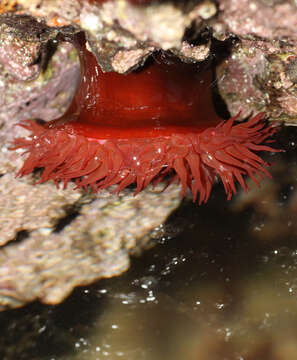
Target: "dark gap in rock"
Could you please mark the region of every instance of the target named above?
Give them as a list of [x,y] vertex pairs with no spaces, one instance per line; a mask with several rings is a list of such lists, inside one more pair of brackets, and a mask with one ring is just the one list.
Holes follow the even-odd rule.
[[221,96],[218,87],[218,82],[215,76],[214,77],[215,79],[213,83],[213,92],[212,94],[214,106],[217,113],[220,117],[226,120],[230,118],[230,114],[228,110],[228,108],[225,102]]
[[146,58],[144,62],[141,66],[137,66],[134,70],[133,68],[133,73],[140,73],[145,69],[151,66],[156,60],[156,59],[161,52],[162,51],[155,51],[155,52]]
[[196,22],[192,22],[192,23],[186,30],[183,37],[183,41],[185,41],[190,44],[190,45],[195,46],[206,44],[208,43],[212,34],[212,29],[209,27],[203,22],[197,26]]
[[224,41],[220,41],[214,38],[212,40],[210,50],[210,55],[213,65],[214,72],[213,93],[213,100],[215,108],[219,116],[225,119],[230,118],[230,114],[227,106],[225,102],[221,96],[219,90],[218,83],[224,79],[217,79],[215,72],[215,67],[231,55],[232,50],[233,46],[239,41],[235,38],[231,37]]
[[45,72],[47,69],[50,61],[52,57],[56,51],[58,47],[58,41],[54,40],[49,40],[45,45],[39,56],[38,61],[41,65],[42,72]]
[[213,100],[214,105],[218,115],[224,119],[228,119],[230,116],[227,106],[221,96],[218,87],[218,82],[222,79],[217,79],[215,72],[215,67],[227,58],[229,57],[235,44],[237,43],[238,39],[234,37],[230,37],[230,38],[224,41],[220,41],[213,37],[212,36],[212,28],[208,26],[203,22],[198,26],[194,22],[186,31],[184,35],[184,41],[188,42],[190,45],[195,46],[206,44],[211,40],[210,50],[210,54],[206,62],[211,63],[213,70],[213,78],[214,80],[212,84]]
[[239,42],[238,38],[234,36],[230,36],[229,38],[223,41],[218,40],[214,37],[212,38],[210,52],[215,65],[219,65],[222,62],[231,56],[233,47]]
[[79,207],[76,205],[72,206],[67,206],[65,210],[66,214],[65,216],[57,220],[53,230],[53,233],[58,233],[60,232],[76,218],[79,214]]
[[18,231],[14,239],[11,240],[13,241],[8,242],[8,244],[6,246],[18,244],[16,243],[20,243],[29,237],[30,232],[27,230],[21,230],[19,231]]

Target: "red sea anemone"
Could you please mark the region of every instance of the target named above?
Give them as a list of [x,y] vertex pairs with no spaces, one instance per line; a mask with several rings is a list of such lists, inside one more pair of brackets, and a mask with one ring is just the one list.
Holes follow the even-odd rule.
[[78,189],[90,187],[94,192],[117,184],[116,192],[119,192],[131,184],[136,183],[136,194],[152,183],[154,184],[167,178],[181,182],[183,196],[190,188],[195,202],[199,193],[199,203],[207,202],[216,177],[221,177],[228,200],[236,190],[236,181],[247,191],[244,175],[250,176],[258,185],[258,178],[270,175],[266,168],[268,164],[254,152],[275,150],[265,144],[276,129],[264,122],[262,112],[244,123],[235,123],[235,117],[222,122],[213,108],[211,89],[212,76],[210,70],[204,70],[196,64],[187,64],[172,56],[162,55],[151,59],[144,67],[126,75],[114,73],[103,73],[92,53],[86,49],[84,40],[77,43],[81,65],[81,81],[70,107],[61,118],[41,125],[32,120],[22,121],[21,126],[31,131],[28,137],[14,139],[14,149],[22,148],[27,157],[17,176],[23,176],[30,173],[36,168],[43,168],[40,184],[51,179],[58,183],[63,182],[65,187],[70,180],[75,180]]

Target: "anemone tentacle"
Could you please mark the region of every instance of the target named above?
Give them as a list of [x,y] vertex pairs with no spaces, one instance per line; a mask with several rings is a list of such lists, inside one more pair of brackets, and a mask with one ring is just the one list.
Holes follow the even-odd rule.
[[221,178],[228,200],[236,193],[236,183],[240,184],[244,191],[249,190],[243,176],[249,176],[259,186],[258,178],[271,175],[266,168],[270,165],[255,153],[259,151],[266,151],[271,152],[278,151],[267,145],[270,137],[277,130],[263,121],[263,114],[259,114],[244,123],[235,123],[233,118],[198,133],[181,134],[152,138],[138,138],[126,140],[122,139],[107,140],[103,143],[72,132],[67,132],[64,128],[58,129],[47,128],[32,121],[26,121],[20,125],[31,132],[29,137],[14,139],[13,149],[21,148],[28,155],[17,175],[21,177],[30,173],[36,168],[44,168],[39,183],[45,182],[51,179],[57,184],[62,181],[65,188],[70,180],[75,180],[77,188],[90,188],[96,191],[108,188],[113,185],[117,185],[116,192],[119,192],[129,185],[135,183],[136,187],[135,195],[152,183],[163,181],[169,173],[174,173],[173,181],[178,180],[182,187],[182,197],[188,188],[193,194],[193,201],[196,201],[199,193],[199,204],[207,201],[210,195],[211,189],[217,175]]

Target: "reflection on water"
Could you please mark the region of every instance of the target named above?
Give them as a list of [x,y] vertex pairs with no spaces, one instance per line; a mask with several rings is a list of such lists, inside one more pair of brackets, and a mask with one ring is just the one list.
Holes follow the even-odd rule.
[[78,289],[61,306],[51,307],[34,304],[23,309],[11,311],[0,315],[0,358],[4,360],[93,360],[97,359],[152,360],[166,359],[207,360],[297,360],[297,222],[296,169],[295,156],[290,153],[275,156],[275,161],[281,169],[284,161],[291,171],[282,172],[275,187],[269,180],[260,192],[254,191],[229,203],[225,201],[222,188],[218,186],[206,207],[187,203],[167,221],[168,237],[159,240],[159,244],[139,258],[133,260],[130,271],[117,278],[104,280],[90,287]]

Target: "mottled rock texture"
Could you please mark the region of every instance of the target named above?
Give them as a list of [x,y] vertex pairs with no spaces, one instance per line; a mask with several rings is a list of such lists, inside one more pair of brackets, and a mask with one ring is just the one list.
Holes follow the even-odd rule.
[[297,90],[296,74],[297,42],[296,32],[297,18],[297,5],[295,1],[235,0],[220,0],[219,5],[220,13],[214,24],[215,36],[222,38],[231,36],[236,37],[238,41],[231,54],[218,66],[218,77],[221,94],[228,105],[229,110],[233,115],[242,109],[242,116],[247,116],[252,112],[265,111],[271,120],[278,120],[295,125],[297,121],[297,104],[296,100]]

